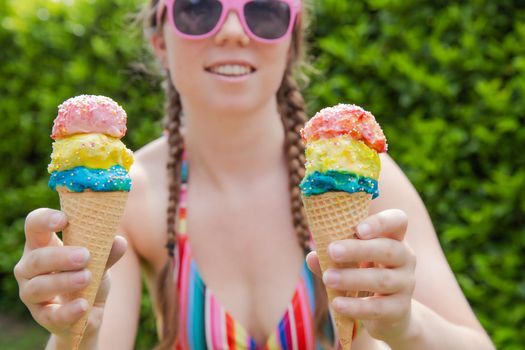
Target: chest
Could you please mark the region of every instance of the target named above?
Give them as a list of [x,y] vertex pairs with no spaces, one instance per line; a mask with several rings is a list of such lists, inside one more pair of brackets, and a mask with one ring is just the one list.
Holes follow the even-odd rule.
[[206,305],[224,313],[227,319],[259,344],[264,344],[275,330],[293,299],[304,268],[304,257],[291,222],[289,207],[286,203],[279,205],[279,201],[264,200],[248,201],[237,201],[232,198],[218,202],[210,198],[203,203],[202,199],[192,198],[190,193],[187,200],[186,241],[186,271],[193,271],[193,288],[199,288],[206,291],[208,300]]

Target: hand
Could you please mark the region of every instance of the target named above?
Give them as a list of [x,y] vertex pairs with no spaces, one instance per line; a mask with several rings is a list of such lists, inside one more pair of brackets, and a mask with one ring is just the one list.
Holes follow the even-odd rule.
[[[14,268],[14,274],[19,286],[19,294],[21,299],[28,308],[36,322],[58,337],[61,341],[66,343],[70,340],[69,329],[74,322],[81,318],[88,308],[88,302],[84,299],[79,299],[67,302],[63,300],[62,295],[79,290],[87,286],[92,275],[86,268],[89,257],[87,248],[68,246],[64,246],[54,231],[61,230],[67,226],[67,218],[64,213],[50,209],[37,209],[27,216],[25,224],[25,232],[26,240],[23,255]],[[126,249],[127,243],[123,237],[117,236],[114,241],[100,288],[95,300],[94,306],[90,314],[86,333],[86,337],[97,332],[101,324],[103,308],[110,288],[110,279],[107,269],[122,257]]]
[[[323,281],[327,287],[351,292],[360,291],[369,291],[372,296],[361,298],[338,297],[333,300],[332,306],[334,310],[353,318],[361,320],[371,337],[388,342],[407,331],[411,315],[412,296],[415,285],[415,271],[416,259],[415,255],[404,239],[408,221],[405,213],[400,210],[388,210],[369,217],[357,226],[357,234],[360,239],[349,239],[331,243],[328,249],[329,254],[333,261],[339,263],[358,263],[361,268],[329,269],[323,273]],[[317,275],[322,276],[316,252],[312,252],[307,257],[308,266]]]

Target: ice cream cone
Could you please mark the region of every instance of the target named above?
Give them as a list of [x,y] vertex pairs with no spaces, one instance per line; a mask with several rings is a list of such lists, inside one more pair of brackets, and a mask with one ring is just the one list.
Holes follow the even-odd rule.
[[63,231],[63,240],[65,245],[86,247],[90,253],[90,258],[87,268],[93,274],[90,284],[84,289],[64,296],[68,301],[83,297],[88,301],[89,307],[88,312],[72,326],[73,344],[72,350],[78,349],[87,325],[88,317],[95,300],[96,295],[99,288],[114,238],[117,232],[118,226],[121,219],[129,192],[122,191],[102,192],[87,191],[78,193],[70,192],[63,188],[56,188],[60,196],[61,209],[65,212],[68,218],[68,225]]
[[[357,224],[367,217],[371,199],[371,195],[363,192],[350,193],[344,192],[327,192],[323,194],[302,197],[305,208],[307,218],[312,235],[314,239],[321,268],[323,272],[330,268],[342,268],[357,267],[357,264],[339,264],[335,263],[329,258],[327,250],[329,244],[333,241],[354,238]],[[332,315],[336,326],[337,334],[343,350],[350,350],[352,342],[354,327],[354,319],[348,317],[333,311]],[[355,297],[359,296],[359,292],[352,293],[348,293],[341,291],[327,288],[327,292],[330,304],[336,296]]]

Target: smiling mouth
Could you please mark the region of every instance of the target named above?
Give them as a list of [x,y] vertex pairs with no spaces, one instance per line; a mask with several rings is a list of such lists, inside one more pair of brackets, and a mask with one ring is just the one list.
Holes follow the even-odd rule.
[[255,68],[247,65],[229,64],[224,65],[217,65],[205,68],[205,70],[210,73],[219,75],[227,77],[240,77],[248,75],[253,73],[257,70]]

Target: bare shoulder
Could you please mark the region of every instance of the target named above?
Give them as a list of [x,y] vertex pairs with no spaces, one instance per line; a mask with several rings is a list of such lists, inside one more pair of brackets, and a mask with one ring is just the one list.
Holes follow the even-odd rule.
[[416,235],[409,229],[406,237],[408,242],[416,248],[422,244],[426,246],[430,241],[439,246],[436,234],[427,210],[420,196],[415,188],[403,171],[391,157],[387,155],[381,155],[381,171],[379,183],[379,188],[380,196],[372,202],[371,213],[375,213],[380,211],[394,208],[403,210],[408,215],[410,228],[415,227],[419,228],[419,231],[424,230]]
[[[387,155],[381,155],[381,172],[379,182],[379,197],[372,201],[371,210],[371,214],[390,209],[401,209],[408,215],[408,227],[406,236],[406,240],[415,252],[418,257],[424,256],[430,259],[436,258],[448,267],[429,214],[420,196],[417,191],[403,171],[391,157]],[[418,269],[420,270],[426,266],[423,260],[421,265],[418,258]]]
[[165,204],[167,203],[166,176],[167,147],[165,138],[161,137],[135,152],[135,161],[130,171],[130,175],[132,179],[132,188],[122,222],[122,227],[128,239],[143,262],[155,269],[165,261],[158,258],[166,256],[160,253],[165,242]]
[[[381,154],[381,170],[379,182],[379,186],[380,196],[372,202],[372,211],[375,212],[391,208],[408,209],[411,211],[417,211],[421,209],[422,202],[418,193],[408,178],[403,171],[393,159],[388,154]],[[408,197],[411,201],[405,201]],[[402,208],[398,207],[402,204]]]
[[[137,165],[142,167],[144,171],[156,171],[160,168],[164,168],[167,161],[167,141],[165,137],[160,137],[142,147],[134,153],[135,161],[134,166]],[[132,167],[132,173],[135,168]]]

